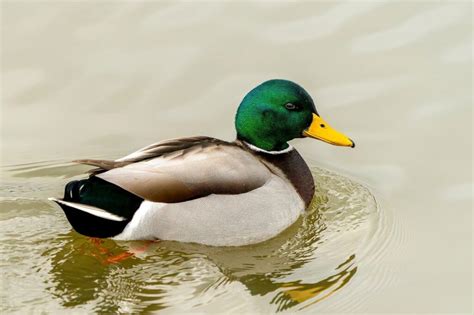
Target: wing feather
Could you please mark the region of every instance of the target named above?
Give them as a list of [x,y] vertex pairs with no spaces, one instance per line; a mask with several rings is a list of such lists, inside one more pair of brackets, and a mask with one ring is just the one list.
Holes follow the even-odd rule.
[[97,176],[147,200],[157,202],[180,202],[214,194],[238,194],[247,192],[262,186],[269,180],[271,173],[256,157],[237,146],[229,143],[222,142],[202,145],[202,143],[150,159],[128,164],[122,167],[112,169]]
[[230,143],[215,138],[203,136],[194,136],[196,137],[179,138],[167,140],[152,144],[138,150],[124,157],[115,160],[93,159],[81,159],[72,161],[72,162],[82,164],[98,167],[89,172],[93,175],[116,168],[122,167],[129,164],[151,159],[165,155],[173,154],[178,155],[188,153],[194,148],[194,150],[198,147],[203,147],[211,145],[226,144]]
[[218,139],[207,137],[189,137],[162,141],[145,147],[122,158],[115,160],[98,160],[90,159],[76,160],[75,162],[94,166],[99,168],[92,170],[92,176],[96,176],[116,185],[140,197],[150,201],[171,203],[185,201],[198,198],[212,194],[238,194],[247,192],[262,186],[269,180],[271,173],[257,158],[234,143],[226,142]]

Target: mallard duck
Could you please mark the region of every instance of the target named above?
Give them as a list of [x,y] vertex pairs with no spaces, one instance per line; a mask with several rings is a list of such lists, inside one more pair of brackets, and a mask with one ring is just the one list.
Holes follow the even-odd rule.
[[87,236],[120,240],[170,240],[218,246],[237,246],[257,243],[272,238],[294,223],[310,204],[314,193],[314,181],[309,168],[295,148],[288,143],[291,139],[306,137],[315,138],[334,145],[354,147],[354,142],[346,136],[332,128],[318,114],[311,96],[298,84],[285,80],[269,80],[257,86],[247,94],[239,105],[235,119],[236,140],[232,142],[200,136],[167,140],[150,145],[117,160],[95,160],[89,159],[73,161],[97,167],[87,179],[69,182],[66,186],[63,199],[52,198],[63,210],[72,227],[79,233]]

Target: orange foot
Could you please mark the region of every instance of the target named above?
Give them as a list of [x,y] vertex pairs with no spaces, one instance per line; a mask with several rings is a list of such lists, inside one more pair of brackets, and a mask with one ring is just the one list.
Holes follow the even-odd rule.
[[143,242],[143,246],[137,247],[130,251],[128,250],[123,251],[117,254],[113,254],[110,250],[102,245],[104,241],[103,239],[95,238],[89,238],[90,242],[98,251],[99,255],[92,253],[92,256],[96,257],[101,263],[106,265],[119,263],[126,260],[131,257],[135,256],[137,254],[145,252],[155,241],[147,241]]

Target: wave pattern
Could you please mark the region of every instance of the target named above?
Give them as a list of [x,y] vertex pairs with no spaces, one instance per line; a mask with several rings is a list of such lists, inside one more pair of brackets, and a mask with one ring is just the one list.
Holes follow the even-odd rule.
[[[150,312],[166,309],[177,311],[195,311],[217,310],[239,312],[254,310],[255,305],[261,305],[257,311],[308,311],[342,291],[347,284],[357,278],[358,270],[364,267],[364,260],[373,259],[372,253],[379,251],[380,235],[376,239],[368,237],[380,231],[381,215],[374,198],[366,187],[337,174],[318,168],[313,169],[316,185],[316,194],[308,211],[300,220],[277,237],[263,243],[249,246],[219,248],[165,241],[157,242],[119,242],[82,237],[71,230],[59,209],[44,199],[48,196],[55,195],[61,187],[58,178],[67,180],[83,172],[82,167],[59,162],[45,162],[28,165],[10,166],[5,172],[10,178],[6,196],[1,199],[0,233],[2,265],[6,281],[3,292],[21,292],[20,283],[11,280],[18,277],[34,283],[41,288],[31,295],[10,296],[12,303],[4,304],[5,311],[31,310],[36,306],[51,310],[71,309],[76,311],[113,313],[120,312]],[[24,178],[41,179],[42,187],[36,196],[32,196],[31,189],[22,187]],[[256,300],[250,304],[246,299]]]

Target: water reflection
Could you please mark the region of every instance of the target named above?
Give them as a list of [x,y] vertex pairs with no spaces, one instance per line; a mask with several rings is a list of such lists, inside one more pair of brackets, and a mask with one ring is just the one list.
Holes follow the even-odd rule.
[[300,280],[290,282],[286,282],[281,285],[282,289],[272,300],[271,302],[278,305],[278,311],[284,310],[311,299],[312,300],[306,307],[327,298],[348,283],[357,271],[357,266],[354,265],[355,255],[351,255],[348,259],[336,268],[337,273],[326,278],[316,283],[305,283]]
[[[244,285],[250,294],[261,296],[274,293],[271,303],[277,305],[277,311],[285,310],[311,299],[315,303],[329,296],[344,286],[354,275],[357,269],[354,265],[354,254],[335,269],[335,273],[320,281],[308,283],[300,281],[284,281],[284,277],[295,268],[303,267],[305,259],[298,256],[290,258],[284,255],[273,256],[269,259],[263,256],[250,254],[243,257],[235,255],[234,263],[229,263],[230,250],[220,254],[215,250],[206,251],[202,249],[198,255],[195,251],[186,252],[176,251],[171,247],[157,243],[142,242],[141,247],[129,248],[115,245],[113,242],[79,237],[73,232],[58,241],[62,242],[61,249],[52,256],[52,265],[51,274],[54,285],[50,290],[52,295],[60,299],[63,307],[75,307],[99,299],[96,311],[114,313],[120,311],[120,305],[127,301],[135,307],[145,306],[140,311],[158,310],[166,306],[166,287],[175,286],[196,286],[206,270],[195,273],[189,272],[184,282],[174,280],[178,272],[182,273],[186,264],[194,260],[210,260],[223,274],[212,278],[207,286],[217,287],[225,283],[237,281]],[[148,270],[146,278],[141,275],[136,277],[136,270]],[[141,250],[146,252],[146,258],[140,258]],[[200,261],[195,261],[196,266],[190,269],[196,269]],[[274,270],[274,266],[281,266],[280,270]]]

